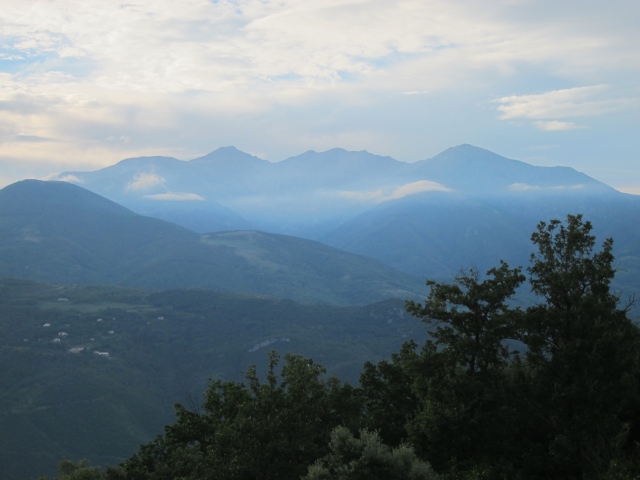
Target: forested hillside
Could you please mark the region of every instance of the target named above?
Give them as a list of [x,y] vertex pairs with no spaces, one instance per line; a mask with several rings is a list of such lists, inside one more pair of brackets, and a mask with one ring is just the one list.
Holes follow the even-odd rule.
[[0,278],[21,278],[47,283],[123,286],[154,289],[203,288],[226,292],[266,295],[309,303],[319,302],[342,305],[365,304],[391,298],[405,298],[417,292],[422,284],[418,277],[401,273],[373,259],[350,253],[316,242],[289,236],[252,231],[240,231],[199,234],[168,222],[139,215],[115,203],[70,183],[29,180],[16,183],[0,190]]
[[[284,479],[435,478],[458,479],[633,479],[640,468],[638,444],[640,437],[640,329],[627,315],[628,306],[609,290],[615,274],[612,239],[596,242],[590,223],[570,214],[565,221],[540,222],[531,237],[535,250],[527,269],[500,263],[483,275],[475,268],[460,273],[452,284],[428,281],[429,292],[424,303],[407,302],[406,309],[424,322],[432,337],[425,342],[408,341],[389,360],[365,363],[358,387],[324,375],[324,369],[313,360],[296,355],[285,355],[283,366],[277,353],[269,354],[266,376],[254,367],[248,369],[244,382],[217,380],[210,385],[202,405],[178,405],[176,421],[165,428],[165,433],[120,465],[102,472],[82,464],[65,464],[59,478],[79,478],[82,474],[111,479]],[[527,308],[514,307],[511,299],[526,280],[538,300]]]
[[262,372],[266,368],[268,350],[296,352],[316,359],[341,378],[356,383],[362,363],[368,359],[381,359],[390,355],[408,338],[424,338],[424,330],[402,309],[402,300],[392,300],[361,307],[340,307],[324,305],[304,305],[288,300],[197,290],[146,291],[112,287],[68,286],[39,284],[20,280],[0,280],[0,463],[3,467],[2,478],[21,480],[54,471],[56,462],[62,457],[90,459],[94,464],[118,464],[160,432],[163,426],[175,419],[173,403],[199,404],[210,378],[239,382],[250,364],[256,364]]
[[[579,212],[593,222],[597,236],[616,238],[615,254],[622,267],[613,288],[629,293],[640,289],[640,221],[640,196],[625,194],[583,173],[567,167],[542,167],[511,159],[472,145],[465,144],[447,149],[434,157],[413,163],[407,163],[361,151],[334,149],[323,152],[312,151],[275,163],[264,161],[231,147],[223,148],[197,159],[184,161],[162,157],[145,157],[128,159],[107,168],[91,172],[69,172],[60,176],[141,213],[172,221],[201,233],[252,228],[274,233],[284,233],[318,241],[341,250],[376,259],[393,268],[407,274],[446,281],[462,267],[473,265],[485,272],[502,259],[513,265],[525,265],[532,250],[528,237],[539,220],[545,218],[562,218],[568,213]],[[221,204],[236,215],[235,221],[229,211],[221,211]]]

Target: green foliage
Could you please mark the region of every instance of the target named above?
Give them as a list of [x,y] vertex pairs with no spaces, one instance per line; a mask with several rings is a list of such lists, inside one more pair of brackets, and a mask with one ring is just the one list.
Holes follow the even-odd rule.
[[[403,412],[403,420],[378,413],[375,418],[386,422],[380,429],[386,433],[392,424],[395,438],[408,438],[420,456],[429,460],[436,469],[456,478],[599,478],[606,474],[614,477],[631,465],[638,466],[639,417],[640,339],[638,328],[627,317],[627,309],[618,307],[618,298],[610,292],[610,283],[614,276],[612,240],[606,240],[597,252],[590,223],[570,214],[565,224],[557,220],[540,223],[531,240],[539,251],[531,256],[530,286],[541,302],[523,311],[506,303],[524,279],[519,269],[511,269],[504,263],[488,272],[489,278],[481,281],[476,270],[461,273],[452,285],[429,281],[430,292],[424,305],[408,301],[407,310],[435,327],[421,351],[408,344],[392,362],[365,366],[362,382],[365,388],[365,405],[392,406],[401,394],[415,405],[413,412]],[[527,350],[524,360],[507,348],[509,339],[519,339]],[[403,390],[397,379],[412,386]],[[384,412],[380,406],[372,412]]]
[[406,423],[414,416],[419,404],[413,385],[418,356],[416,352],[417,345],[413,340],[404,344],[399,352],[393,354],[390,361],[383,360],[377,364],[366,362],[360,377],[360,391],[363,403],[362,424],[364,428],[377,431],[383,442],[395,447],[407,439]]
[[514,331],[516,312],[510,309],[506,302],[525,279],[518,268],[510,269],[506,263],[502,262],[500,267],[491,269],[486,273],[492,277],[480,282],[480,274],[475,268],[456,276],[454,284],[443,284],[431,280],[427,281],[430,291],[424,306],[412,301],[407,302],[407,310],[427,323],[436,323],[436,329],[430,333],[437,345],[446,346],[454,361],[471,375],[486,373],[503,365],[510,355],[504,340],[515,337]]
[[431,468],[429,464],[419,459],[411,447],[403,444],[395,448],[391,448],[383,443],[377,433],[361,429],[359,438],[355,438],[351,432],[346,427],[338,427],[331,433],[330,453],[309,467],[308,473],[302,480],[358,480],[362,479],[375,480],[436,480],[440,478]]
[[[100,469],[89,464],[88,460],[84,459],[77,462],[65,459],[58,463],[58,474],[51,480],[105,480],[105,473]],[[39,480],[48,480],[48,477],[40,477]]]
[[610,283],[614,276],[612,239],[605,240],[600,250],[595,252],[595,237],[590,234],[592,226],[579,215],[569,215],[565,225],[556,220],[540,223],[532,238],[539,251],[532,255],[530,269],[532,290],[545,301],[528,309],[521,337],[528,347],[526,381],[530,411],[538,423],[539,434],[548,442],[549,468],[558,476],[603,475],[613,460],[619,459],[623,452],[634,448],[633,443],[638,440],[629,436],[632,420],[630,412],[638,412],[638,375],[640,371],[640,338],[637,326],[627,318],[626,309],[618,308],[618,299],[610,290]]
[[[276,351],[268,355],[264,377],[254,365],[247,370],[243,381],[212,380],[201,405],[176,406],[177,420],[118,468],[104,472],[109,480],[230,479],[312,479],[439,478],[435,472],[450,480],[537,479],[633,479],[640,468],[640,332],[609,287],[615,275],[612,239],[606,240],[597,250],[590,223],[570,214],[565,221],[541,222],[531,238],[538,251],[532,255],[528,281],[538,302],[525,310],[511,306],[511,298],[525,279],[520,268],[511,269],[504,261],[481,278],[476,268],[459,274],[452,285],[428,280],[429,293],[424,305],[409,301],[405,307],[431,327],[431,336],[421,347],[411,339],[388,360],[365,363],[358,389],[326,375],[323,366],[308,358],[287,353],[283,366]],[[229,305],[219,301],[193,302],[203,292],[191,292],[186,298],[172,292],[146,297],[147,305],[175,315],[169,306],[176,305],[200,335],[210,325],[197,323],[201,315],[222,316]],[[247,299],[242,310],[235,310],[236,326],[255,336],[267,305]],[[270,306],[272,318],[299,316],[306,311],[289,301]],[[20,301],[0,303],[5,312],[37,311],[35,304]],[[316,344],[331,322],[307,321]],[[508,346],[516,339],[524,345],[522,358]],[[179,347],[203,348],[196,336]],[[233,334],[219,325],[225,342],[232,343]],[[68,474],[93,470],[84,463]],[[335,310],[321,307],[321,316],[335,314]],[[357,331],[344,327],[343,336],[356,335]],[[373,306],[368,318],[375,319]],[[339,315],[332,320],[340,325]]]
[[503,261],[500,266],[489,270],[486,279],[481,280],[478,270],[472,269],[457,276],[453,285],[427,281],[430,291],[424,305],[407,301],[407,310],[436,329],[429,331],[434,341],[428,341],[413,362],[412,387],[419,400],[417,412],[406,425],[411,441],[422,455],[429,459],[438,470],[475,468],[479,463],[494,461],[498,451],[503,457],[511,450],[508,439],[513,432],[510,420],[511,408],[509,404],[510,386],[504,381],[509,360],[513,357],[506,341],[516,337],[516,324],[521,315],[520,310],[510,308],[507,302],[524,280],[519,268],[511,269]]
[[[273,347],[282,353],[295,352],[322,363],[331,374],[356,383],[364,361],[386,358],[400,347],[406,335],[423,339],[426,334],[403,312],[402,301],[394,300],[358,307],[339,307],[324,305],[303,305],[290,301],[196,290],[153,292],[121,288],[47,285],[20,280],[0,280],[0,462],[4,467],[3,479],[20,479],[54,474],[57,461],[64,456],[89,459],[94,465],[115,465],[125,460],[175,420],[173,405],[177,400],[189,406],[191,397],[200,399],[209,378],[240,381],[247,364],[256,363],[259,372],[268,369],[267,351]],[[109,358],[97,357],[94,350],[110,352]],[[68,352],[72,347],[86,347],[78,353]],[[264,348],[264,341],[278,340]],[[65,338],[57,335],[62,331],[69,333]]]
[[165,435],[143,447],[140,452],[123,464],[126,479],[162,479],[185,478],[212,479],[241,479],[245,478],[274,479],[299,478],[306,470],[307,466],[326,452],[331,430],[339,424],[347,424],[357,418],[360,407],[353,387],[340,383],[336,378],[324,379],[325,369],[309,359],[294,355],[287,355],[279,377],[276,370],[280,357],[273,351],[269,356],[269,368],[265,381],[260,381],[254,366],[246,372],[246,383],[214,381],[209,388],[201,410],[189,411],[181,405],[177,406],[177,421],[166,429]]

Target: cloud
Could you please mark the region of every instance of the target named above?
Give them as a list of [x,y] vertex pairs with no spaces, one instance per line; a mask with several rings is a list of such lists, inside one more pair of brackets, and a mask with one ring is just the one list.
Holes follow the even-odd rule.
[[349,191],[343,191],[339,192],[339,196],[349,199],[361,201],[370,201],[379,202],[384,201],[384,198],[388,196],[382,188],[378,190],[365,192]]
[[546,186],[531,185],[524,183],[515,183],[508,186],[509,191],[520,192],[543,191],[552,191],[573,190],[577,190],[584,189],[586,185],[580,184],[568,185]]
[[416,194],[430,191],[449,192],[452,190],[439,183],[426,180],[421,180],[400,186],[393,191],[389,199],[393,200]]
[[146,190],[155,186],[161,185],[165,182],[164,178],[154,173],[139,173],[134,176],[133,180],[128,183],[125,189],[127,191],[133,191]]
[[501,112],[500,118],[504,120],[520,118],[533,119],[549,119],[596,116],[630,107],[635,104],[635,100],[615,98],[601,98],[603,93],[611,89],[607,84],[590,86],[550,91],[540,94],[506,96],[493,101],[500,104],[497,110]]
[[376,203],[382,203],[388,201],[400,199],[409,196],[426,192],[450,192],[450,189],[439,183],[426,180],[423,180],[407,184],[391,189],[381,189],[373,191],[363,192],[347,191],[343,191],[338,194],[344,198],[360,201],[366,201]]
[[159,194],[144,195],[144,198],[152,200],[163,201],[204,201],[203,197],[197,194],[193,193],[171,192]]
[[577,125],[572,122],[569,122],[553,120],[551,121],[535,121],[534,124],[539,130],[548,131],[560,131],[580,129],[585,128],[584,126]]
[[624,186],[619,186],[615,187],[616,189],[617,190],[621,192],[640,196],[640,185],[628,185]]
[[76,176],[77,175],[68,174],[66,175],[62,175],[57,178],[57,180],[72,183],[82,184],[83,180]]
[[47,138],[41,137],[34,135],[15,135],[14,137],[13,135],[13,140],[17,142],[34,143],[45,142],[49,142],[53,140]]
[[[570,2],[496,0],[492,2],[401,0],[389,3],[382,0],[282,0],[156,1],[136,4],[87,0],[81,2],[4,0],[2,8],[2,41],[0,45],[0,131],[4,139],[16,134],[27,138],[0,143],[0,157],[15,158],[16,163],[56,162],[55,172],[85,164],[100,168],[123,158],[142,155],[206,153],[219,145],[237,144],[244,150],[262,151],[267,158],[281,158],[311,148],[343,146],[340,139],[354,131],[373,142],[355,140],[348,148],[383,149],[385,154],[416,160],[453,144],[476,140],[473,135],[497,138],[504,133],[486,130],[496,107],[504,120],[526,120],[539,129],[566,129],[588,124],[574,119],[619,111],[640,95],[634,81],[640,73],[636,44],[640,44],[636,0],[603,3],[585,1],[578,9]],[[600,91],[586,90],[581,101],[579,89],[566,89],[566,85],[609,86]],[[564,113],[550,92],[569,93]],[[322,144],[302,145],[301,138],[327,138]],[[487,98],[500,98],[487,110]],[[536,94],[504,96],[511,91]],[[51,139],[36,144],[35,138]]]
[[[89,0],[82,3],[35,2],[26,15],[20,2],[9,0],[9,6],[3,9],[6,56],[31,58],[34,64],[20,76],[20,83],[38,82],[45,75],[57,72],[61,79],[78,82],[94,90],[150,92],[162,94],[203,93],[246,93],[250,90],[287,95],[294,92],[309,94],[341,84],[368,82],[381,74],[387,89],[408,92],[431,91],[430,85],[449,86],[466,78],[465,74],[483,67],[511,73],[515,62],[536,62],[552,58],[569,66],[588,57],[606,58],[599,50],[606,50],[613,64],[620,54],[614,55],[608,38],[597,41],[591,25],[585,25],[571,12],[572,27],[565,26],[561,8],[553,19],[535,14],[539,7],[526,2],[516,6],[509,5],[512,16],[505,16],[505,5],[477,6],[461,1],[446,2],[357,0],[294,1],[266,2],[257,0],[208,2],[159,0],[143,5],[125,6]],[[411,76],[393,74],[407,67],[416,73]]]

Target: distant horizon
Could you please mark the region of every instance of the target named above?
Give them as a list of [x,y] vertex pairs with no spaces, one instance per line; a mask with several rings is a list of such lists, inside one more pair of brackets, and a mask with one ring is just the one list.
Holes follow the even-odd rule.
[[[275,164],[310,153],[325,154],[334,150],[343,151],[349,153],[365,153],[379,157],[388,158],[401,163],[413,163],[430,160],[447,151],[453,149],[466,146],[472,147],[479,150],[484,150],[507,159],[512,160],[520,161],[531,165],[538,166],[522,160],[510,158],[482,147],[465,143],[446,148],[437,154],[433,156],[409,162],[400,160],[388,155],[379,155],[368,150],[350,150],[340,147],[335,147],[320,151],[309,149],[298,154],[277,160],[266,159],[242,150],[233,145],[227,145],[219,147],[205,154],[196,156],[192,158],[180,158],[164,155],[145,155],[137,157],[122,158],[109,165],[92,170],[69,170],[61,172],[53,172],[48,175],[39,178],[33,177],[27,177],[4,184],[0,184],[0,189],[4,187],[22,180],[37,180],[50,181],[54,180],[65,181],[82,186],[82,182],[72,179],[59,178],[62,174],[87,173],[114,166],[123,161],[140,158],[152,158],[156,157],[167,158],[171,158],[183,162],[188,162],[202,158],[212,154],[220,150],[233,149],[241,153],[253,156],[255,158],[271,164]],[[589,175],[592,178],[620,192],[635,195],[640,195],[640,185],[637,189],[629,188],[625,189],[616,187],[608,184],[600,179]],[[540,167],[547,167],[551,168],[560,166],[565,167],[565,165],[544,165]],[[586,173],[572,167],[567,167],[573,169],[581,173]]]
[[570,2],[500,0],[493,2],[399,0],[393,3],[368,0],[199,1],[179,3],[163,0],[147,4],[84,2],[6,0],[3,5],[0,50],[0,186],[24,178],[42,178],[54,172],[100,169],[121,159],[150,155],[193,158],[206,154],[219,145],[231,145],[265,160],[284,159],[307,150],[324,151],[338,146],[351,151],[367,150],[408,163],[431,157],[451,146],[467,143],[537,166],[569,166],[622,191],[640,193],[640,100],[638,55],[640,4],[635,0]]

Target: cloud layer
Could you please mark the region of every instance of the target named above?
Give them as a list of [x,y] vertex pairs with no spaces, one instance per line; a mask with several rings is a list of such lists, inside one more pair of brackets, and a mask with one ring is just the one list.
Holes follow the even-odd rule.
[[347,191],[340,192],[340,196],[350,199],[367,202],[380,203],[393,200],[397,200],[405,197],[421,193],[430,192],[450,192],[451,190],[445,186],[436,182],[425,180],[421,180],[396,187],[389,190],[383,189],[363,192]]
[[165,182],[164,178],[154,173],[142,173],[135,175],[131,182],[128,183],[125,189],[128,191],[143,191],[153,187],[161,185]]
[[199,195],[194,193],[180,192],[167,192],[165,193],[144,195],[144,198],[152,200],[163,201],[202,201],[205,199]]
[[[492,2],[401,0],[394,2],[378,0],[281,0],[277,2],[258,0],[160,0],[140,4],[87,0],[5,0],[0,17],[0,161],[20,162],[23,172],[44,174],[63,169],[95,169],[134,155],[198,156],[222,145],[236,144],[242,150],[265,152],[265,157],[275,161],[308,149],[323,150],[335,147],[368,150],[406,160],[423,159],[449,146],[466,142],[479,144],[512,156],[522,156],[526,149],[549,143],[539,135],[573,135],[559,141],[568,164],[581,152],[575,140],[590,141],[598,131],[600,142],[620,145],[625,129],[604,127],[638,119],[640,59],[636,52],[640,37],[636,24],[640,11],[638,1],[622,0],[605,4],[597,1],[499,0]],[[625,139],[626,152],[639,145]],[[617,160],[632,160],[626,153]]]

